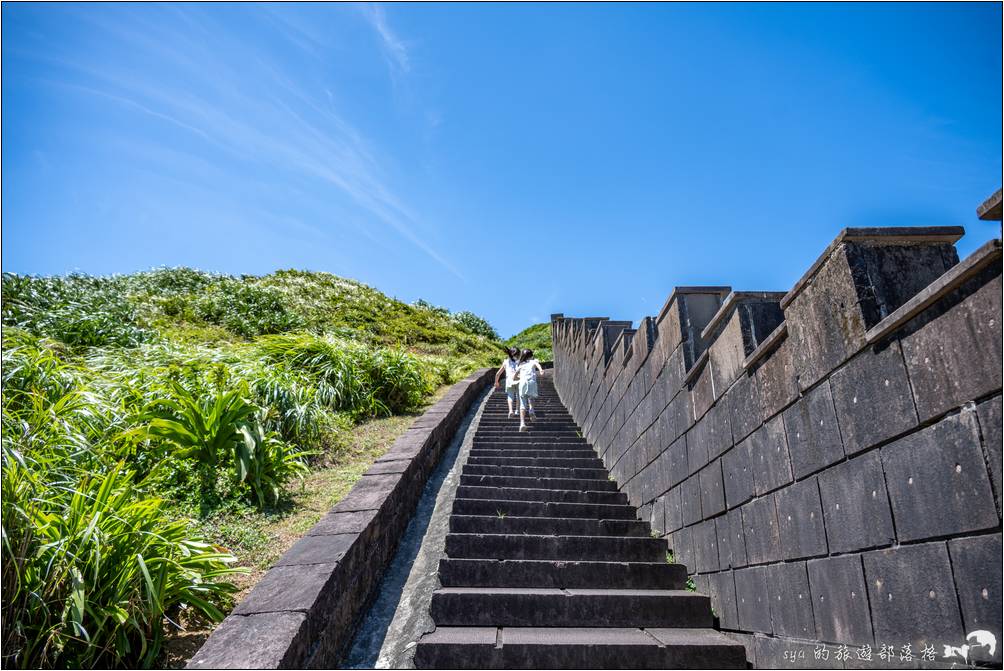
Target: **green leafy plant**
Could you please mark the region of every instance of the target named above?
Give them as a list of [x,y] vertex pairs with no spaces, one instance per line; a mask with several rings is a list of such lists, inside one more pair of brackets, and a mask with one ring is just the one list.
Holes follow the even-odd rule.
[[3,573],[3,666],[88,668],[124,664],[152,665],[158,655],[166,621],[176,620],[183,611],[217,622],[223,617],[222,608],[235,588],[225,579],[233,572],[234,557],[192,536],[185,520],[172,520],[164,514],[162,500],[146,491],[144,482],[122,462],[103,464],[95,448],[79,453],[70,450],[45,448],[28,440],[32,430],[17,431],[5,415],[2,479]]

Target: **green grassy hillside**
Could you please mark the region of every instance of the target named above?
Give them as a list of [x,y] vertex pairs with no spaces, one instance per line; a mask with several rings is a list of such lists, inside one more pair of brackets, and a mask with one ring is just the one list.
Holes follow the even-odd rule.
[[551,329],[550,323],[541,323],[530,326],[506,341],[506,346],[513,346],[523,349],[531,349],[539,360],[543,362],[548,362],[553,360]]
[[221,620],[232,600],[235,564],[245,562],[243,537],[262,535],[263,525],[294,510],[299,503],[289,486],[318,468],[336,466],[357,476],[381,451],[353,444],[355,425],[375,418],[414,412],[439,388],[499,359],[501,344],[489,324],[470,312],[454,313],[422,303],[408,305],[363,284],[324,273],[281,271],[262,277],[233,277],[180,268],[109,277],[78,275],[39,278],[4,274],[2,287],[3,357],[2,519],[3,523],[3,666],[42,667],[147,666],[157,664],[168,623]]

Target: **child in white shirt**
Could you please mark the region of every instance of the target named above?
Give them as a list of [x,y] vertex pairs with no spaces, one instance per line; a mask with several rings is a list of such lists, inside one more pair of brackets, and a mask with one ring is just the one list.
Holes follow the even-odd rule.
[[527,431],[526,418],[528,412],[531,419],[535,419],[535,413],[533,407],[533,400],[538,396],[537,379],[538,372],[542,374],[543,369],[539,361],[534,358],[532,350],[524,349],[520,357],[516,372],[519,388],[520,414],[520,426],[519,431]]
[[515,415],[514,406],[517,400],[518,394],[518,384],[515,378],[515,375],[518,364],[517,358],[519,357],[520,353],[518,349],[514,347],[507,348],[507,356],[498,370],[495,377],[495,388],[499,389],[500,386],[499,381],[503,373],[505,374],[505,390],[507,398],[508,410],[508,417],[512,419]]

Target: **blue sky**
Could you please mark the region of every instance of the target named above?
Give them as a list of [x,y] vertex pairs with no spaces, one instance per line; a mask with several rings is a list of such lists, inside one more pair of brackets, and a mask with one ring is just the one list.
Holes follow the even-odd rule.
[[554,312],[636,319],[658,311],[674,285],[725,284],[741,290],[787,290],[843,226],[963,224],[962,256],[999,232],[998,225],[976,221],[975,207],[1001,185],[1001,4],[701,5],[38,5],[6,3],[2,6],[3,270],[44,274],[77,270],[100,274],[183,264],[221,272],[261,274],[288,267],[327,271],[364,281],[396,297],[477,311],[507,335]]

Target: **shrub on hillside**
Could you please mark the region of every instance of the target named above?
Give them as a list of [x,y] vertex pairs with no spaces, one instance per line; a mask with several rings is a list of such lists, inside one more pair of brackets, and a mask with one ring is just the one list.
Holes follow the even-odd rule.
[[305,333],[264,337],[256,345],[269,358],[286,366],[288,370],[308,374],[316,383],[318,400],[333,410],[349,412],[357,416],[373,416],[386,415],[414,409],[430,391],[422,372],[421,364],[415,357],[399,351],[372,347],[359,343]]
[[550,323],[541,323],[529,327],[507,340],[505,344],[511,347],[517,347],[521,349],[530,349],[534,351],[535,357],[541,361],[553,361],[551,329]]
[[461,311],[452,315],[453,321],[474,334],[483,336],[492,340],[499,340],[498,334],[488,321],[470,311]]
[[2,320],[4,325],[22,328],[36,335],[53,338],[72,346],[100,346],[109,345],[130,347],[152,338],[152,333],[139,325],[135,309],[119,289],[114,279],[75,274],[61,277],[36,277],[5,273],[2,277]]
[[248,338],[260,335],[280,333],[296,329],[302,325],[302,321],[288,309],[282,293],[274,289],[263,287],[241,280],[226,278],[212,285],[195,300],[194,307],[195,314],[201,319],[224,327],[236,334]]

